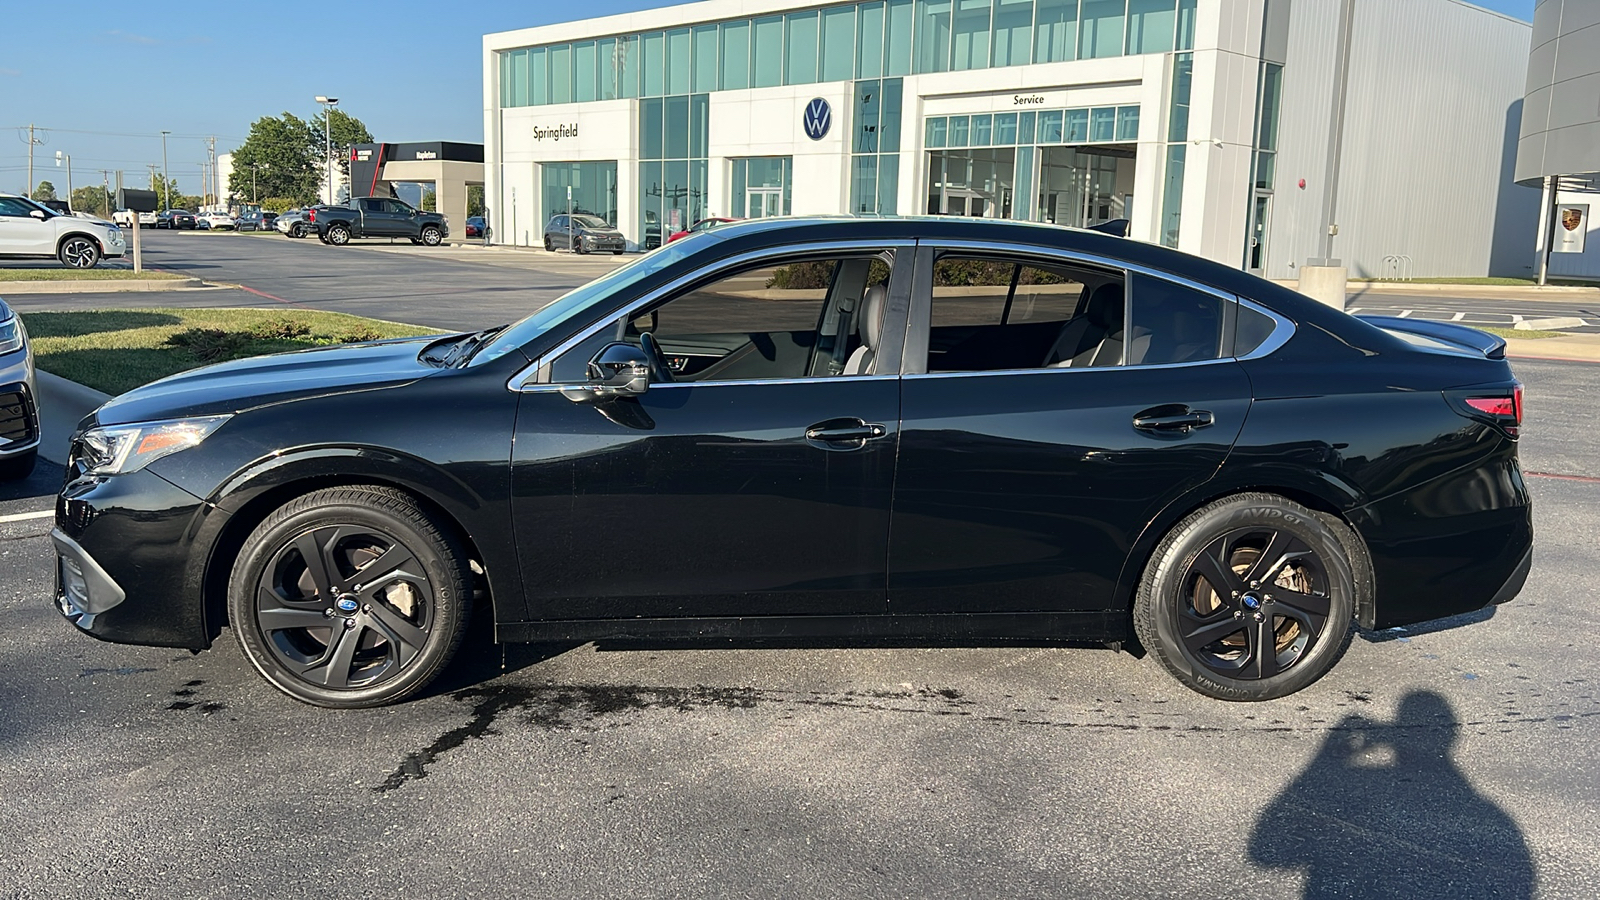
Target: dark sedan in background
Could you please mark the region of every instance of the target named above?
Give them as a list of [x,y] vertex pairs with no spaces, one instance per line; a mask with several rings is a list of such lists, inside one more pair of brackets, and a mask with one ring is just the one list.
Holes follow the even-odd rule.
[[600,252],[623,253],[626,248],[626,241],[622,233],[616,228],[597,216],[580,214],[561,214],[553,217],[545,228],[543,238],[544,246],[547,251],[553,251],[558,248],[571,250],[576,253]]
[[218,365],[158,381],[108,402],[75,435],[55,525],[59,610],[83,631],[106,640],[203,649],[230,626],[252,665],[285,694],[326,707],[372,706],[412,696],[449,662],[472,614],[492,615],[497,639],[543,641],[883,637],[977,641],[1069,638],[1142,644],[1181,683],[1215,698],[1258,701],[1291,694],[1323,676],[1347,648],[1354,623],[1377,629],[1463,613],[1512,598],[1531,565],[1532,515],[1516,452],[1523,397],[1495,337],[1447,323],[1353,317],[1236,270],[1155,246],[1086,231],[1010,222],[888,218],[753,220],[685,238],[604,275],[515,324],[485,332],[321,349]]

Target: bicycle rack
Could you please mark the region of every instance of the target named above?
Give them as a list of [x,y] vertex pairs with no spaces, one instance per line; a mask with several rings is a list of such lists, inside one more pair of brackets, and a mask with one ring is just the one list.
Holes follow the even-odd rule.
[[1392,254],[1384,257],[1384,272],[1379,280],[1386,281],[1412,281],[1414,263],[1412,257],[1404,254]]

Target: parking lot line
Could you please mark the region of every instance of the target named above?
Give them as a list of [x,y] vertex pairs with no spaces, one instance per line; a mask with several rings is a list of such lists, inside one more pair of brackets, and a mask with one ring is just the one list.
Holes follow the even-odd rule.
[[55,515],[54,509],[40,511],[6,515],[0,515],[0,524],[51,517]]

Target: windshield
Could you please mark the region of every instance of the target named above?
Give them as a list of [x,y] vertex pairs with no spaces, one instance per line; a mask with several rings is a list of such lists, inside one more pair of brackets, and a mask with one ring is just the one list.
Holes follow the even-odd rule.
[[705,245],[698,242],[683,241],[665,245],[567,293],[553,302],[500,332],[473,357],[471,365],[486,363],[526,345],[557,325],[604,301],[615,293],[681,261]]
[[576,215],[571,218],[575,224],[581,227],[602,229],[611,227],[607,222],[594,216],[580,215]]

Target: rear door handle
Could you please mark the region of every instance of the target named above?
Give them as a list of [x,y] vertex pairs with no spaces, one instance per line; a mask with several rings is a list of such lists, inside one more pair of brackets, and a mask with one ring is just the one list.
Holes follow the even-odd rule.
[[1133,417],[1132,424],[1136,429],[1153,432],[1174,432],[1185,433],[1196,428],[1210,426],[1215,421],[1212,412],[1205,410],[1193,410],[1183,404],[1168,404],[1144,410]]
[[887,434],[887,428],[883,424],[868,423],[858,418],[838,418],[814,424],[805,430],[805,436],[808,441],[825,445],[830,449],[856,449],[864,445],[867,440],[881,438]]

